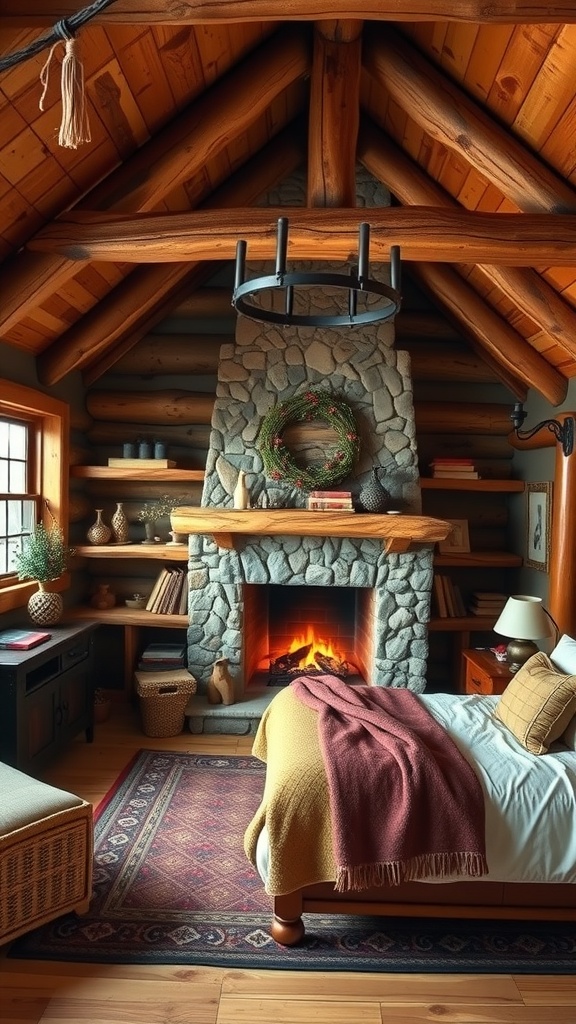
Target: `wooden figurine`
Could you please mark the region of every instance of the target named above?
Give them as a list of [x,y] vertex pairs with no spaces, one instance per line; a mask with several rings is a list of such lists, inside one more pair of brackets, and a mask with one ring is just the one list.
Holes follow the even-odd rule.
[[222,703],[225,705],[235,704],[234,684],[228,669],[228,658],[220,658],[215,661],[207,689],[207,698],[209,703],[214,704]]

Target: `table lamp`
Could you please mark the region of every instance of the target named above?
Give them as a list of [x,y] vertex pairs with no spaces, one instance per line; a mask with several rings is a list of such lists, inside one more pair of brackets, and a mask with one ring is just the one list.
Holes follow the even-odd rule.
[[539,649],[534,641],[552,635],[551,618],[543,607],[541,598],[524,595],[510,596],[493,628],[496,633],[511,638],[507,646],[507,661],[510,672],[515,673]]

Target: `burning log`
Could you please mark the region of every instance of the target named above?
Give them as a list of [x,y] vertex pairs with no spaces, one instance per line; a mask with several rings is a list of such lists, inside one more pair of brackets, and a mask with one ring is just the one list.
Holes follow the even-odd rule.
[[312,647],[312,643],[299,648],[292,652],[287,652],[271,662],[270,671],[273,674],[289,674],[292,672],[301,671],[299,668],[299,662],[303,659],[307,657]]
[[345,677],[352,674],[352,669],[349,663],[323,654],[318,651],[314,651],[314,659],[319,668],[329,674],[341,677]]

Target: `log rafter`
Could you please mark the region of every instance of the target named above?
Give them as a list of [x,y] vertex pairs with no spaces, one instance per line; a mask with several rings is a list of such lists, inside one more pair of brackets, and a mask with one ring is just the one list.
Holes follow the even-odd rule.
[[356,151],[359,123],[359,92],[360,82],[362,21],[349,22],[334,21],[317,23],[314,34],[314,50],[310,91],[308,147],[308,207],[332,206],[337,207],[354,206],[356,199]]
[[[576,357],[576,313],[536,271],[526,268],[492,266],[479,264],[478,269],[487,280],[496,285],[554,342],[561,346],[567,356]],[[385,185],[404,204],[433,204],[443,208],[458,208],[458,203],[426,175],[424,171],[390,140],[386,138],[368,119],[364,119],[361,129],[358,158],[370,172]]]
[[370,259],[387,262],[391,245],[400,245],[404,260],[533,266],[544,264],[562,266],[576,261],[576,214],[498,214],[426,207],[413,208],[304,210],[300,208],[229,209],[214,213],[139,214],[131,216],[74,210],[40,231],[29,244],[31,250],[58,253],[72,260],[90,260],[143,262],[178,262],[185,259],[234,260],[238,238],[247,239],[249,259],[274,259],[276,245],[277,221],[280,216],[290,216],[288,258],[352,260],[357,253],[359,224],[366,219],[371,224]]
[[[97,15],[97,23],[184,24],[289,20],[312,21],[331,18],[421,22],[440,21],[519,24],[525,22],[533,24],[548,23],[576,23],[576,10],[572,0],[557,0],[550,4],[519,0],[456,0],[427,0],[425,6],[417,0],[373,0],[371,5],[363,0],[247,0],[120,0]],[[27,0],[25,7],[16,0],[4,0],[2,17],[6,23],[27,26],[49,25],[84,8],[84,0],[51,0]]]
[[392,29],[375,26],[365,39],[363,65],[367,72],[401,107],[404,112],[429,134],[431,138],[459,154],[524,212],[548,212],[567,213],[576,212],[576,190],[553,170],[527,150],[520,140],[498,123],[428,61],[399,33]]

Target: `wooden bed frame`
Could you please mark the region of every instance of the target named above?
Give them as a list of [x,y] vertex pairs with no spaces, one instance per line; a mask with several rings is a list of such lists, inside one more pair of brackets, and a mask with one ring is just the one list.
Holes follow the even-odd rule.
[[285,895],[273,897],[272,937],[280,944],[289,946],[297,944],[303,938],[305,931],[302,913],[396,916],[439,917],[576,921],[576,885],[536,883],[501,883],[485,881],[448,883],[428,883],[414,882],[392,887],[386,887],[340,893],[334,890],[332,883],[323,883],[304,887]]

